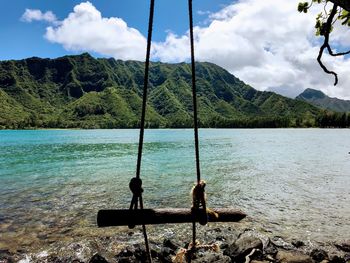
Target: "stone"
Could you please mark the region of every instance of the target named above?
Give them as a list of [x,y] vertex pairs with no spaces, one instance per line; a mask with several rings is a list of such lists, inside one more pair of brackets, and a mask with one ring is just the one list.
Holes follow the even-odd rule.
[[225,241],[226,239],[224,236],[220,235],[215,238],[217,241]]
[[1,249],[0,252],[0,263],[4,262],[5,263],[11,263],[16,261],[14,259],[13,261],[12,255],[13,255],[9,250],[5,250]]
[[213,230],[218,233],[221,233],[222,232],[221,228],[214,228]]
[[299,252],[285,251],[278,251],[277,255],[276,256],[276,260],[281,263],[313,263],[313,261],[310,256],[298,253]]
[[258,249],[262,250],[263,246],[262,242],[259,238],[251,236],[241,236],[224,251],[224,255],[228,256],[235,262],[244,262],[245,260],[245,256],[246,256],[254,249]]
[[311,251],[310,255],[314,261],[315,260],[316,262],[320,262],[326,259],[328,259],[328,255],[327,252],[321,249],[316,248]]
[[168,247],[162,247],[160,253],[159,257],[162,261],[163,262],[172,262],[172,257],[174,257],[176,253],[175,252],[175,251]]
[[329,262],[332,263],[345,263],[345,259],[344,259],[341,257],[337,255],[331,255],[329,258]]
[[103,257],[97,253],[98,254],[93,255],[93,256],[89,261],[89,263],[108,263],[108,261]]
[[166,247],[167,247],[173,250],[177,250],[180,246],[170,239],[164,239],[163,242],[163,246]]
[[278,250],[270,241],[267,246],[264,250],[264,251],[266,254],[275,255],[277,254]]
[[254,249],[249,255],[250,260],[263,260],[264,256],[263,253],[264,252],[259,249]]
[[297,248],[299,248],[305,245],[306,244],[302,241],[298,240],[294,240],[290,243],[293,243],[291,244]]
[[159,248],[155,247],[150,249],[151,257],[155,259],[159,259],[161,256],[161,252]]
[[345,252],[350,252],[350,240],[346,241],[345,241],[341,243],[335,244],[336,247],[340,250],[341,250]]
[[124,250],[119,253],[116,257],[130,257],[134,255],[134,254],[131,248],[130,247],[126,247]]
[[225,242],[222,242],[220,245],[220,249],[223,250],[227,249],[229,246],[229,244]]
[[147,252],[143,249],[139,247],[136,247],[134,254],[137,259],[144,260],[147,258],[146,253]]
[[271,241],[276,247],[282,248],[288,250],[293,250],[294,248],[294,246],[293,245],[288,243],[280,237],[278,236],[276,236],[272,238]]
[[48,261],[46,262],[53,263],[62,263],[62,260],[60,259],[56,256],[49,256],[46,260]]
[[125,249],[115,256],[115,259],[120,263],[128,263],[137,262],[136,258],[134,254],[135,252],[135,248],[131,246],[129,246],[125,248]]
[[219,253],[208,252],[203,254],[197,258],[191,261],[191,262],[196,263],[212,263],[216,262],[225,263],[230,263],[232,262],[230,257],[228,256],[226,256],[220,253]]

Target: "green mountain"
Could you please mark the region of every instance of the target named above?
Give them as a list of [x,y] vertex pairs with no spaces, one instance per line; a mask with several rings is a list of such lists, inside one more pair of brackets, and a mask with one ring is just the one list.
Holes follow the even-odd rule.
[[296,99],[302,100],[310,103],[321,108],[334,111],[341,112],[350,112],[350,101],[348,100],[344,100],[336,98],[333,98],[326,95],[321,91],[313,89],[305,89],[301,94],[296,97]]
[[[55,59],[43,59],[35,57],[17,61],[13,60],[0,62],[0,128],[23,128],[40,127],[63,128],[131,128],[139,125],[143,86],[144,64],[140,62],[100,58],[96,59],[85,53],[77,56],[66,56]],[[197,80],[199,119],[201,127],[269,127],[314,126],[317,115],[321,114],[321,110],[303,101],[290,99],[274,93],[258,91],[247,85],[219,66],[209,63],[197,63]],[[150,65],[150,82],[146,120],[147,127],[192,127],[191,71],[187,63],[169,64],[155,62]]]

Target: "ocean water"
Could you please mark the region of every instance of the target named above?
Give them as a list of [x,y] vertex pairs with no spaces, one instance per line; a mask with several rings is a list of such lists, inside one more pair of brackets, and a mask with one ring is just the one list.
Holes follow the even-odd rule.
[[[289,236],[304,240],[335,241],[350,237],[350,130],[344,129],[201,129],[199,133],[202,178],[207,181],[208,207],[238,207],[247,213],[251,221],[276,235]],[[26,250],[63,240],[101,235],[96,226],[96,213],[101,208],[129,208],[131,197],[128,184],[136,169],[138,130],[36,130],[32,131],[0,131],[0,249]],[[194,154],[193,131],[189,129],[172,130],[146,130],[141,176],[143,180],[145,208],[173,207],[191,207],[190,190],[196,180]]]

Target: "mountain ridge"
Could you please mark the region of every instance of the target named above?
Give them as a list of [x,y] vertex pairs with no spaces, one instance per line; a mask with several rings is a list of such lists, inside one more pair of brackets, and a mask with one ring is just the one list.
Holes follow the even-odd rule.
[[[93,58],[88,52],[80,55],[59,57],[55,59],[33,57],[21,60],[8,60],[0,62],[0,127],[7,128],[132,128],[138,127],[141,107],[144,70],[144,62],[116,60],[112,58]],[[322,111],[306,102],[287,98],[272,92],[257,91],[217,65],[207,62],[196,62],[197,92],[198,100],[199,126],[204,127],[306,127],[315,126],[316,118]],[[146,121],[147,127],[192,127],[191,66],[186,63],[169,64],[153,61],[150,66],[150,80]]]
[[301,100],[302,100],[324,109],[339,112],[350,112],[350,100],[345,100],[334,97],[330,97],[323,93],[322,91],[309,88],[307,88],[300,94],[295,98]]

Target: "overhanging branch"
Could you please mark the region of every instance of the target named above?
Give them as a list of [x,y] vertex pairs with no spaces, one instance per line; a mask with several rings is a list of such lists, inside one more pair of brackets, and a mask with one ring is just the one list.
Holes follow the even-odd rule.
[[[323,45],[320,48],[317,60],[322,69],[328,74],[334,75],[335,79],[335,81],[334,85],[337,85],[338,81],[338,78],[337,73],[328,69],[323,63],[322,60],[322,56],[325,49],[327,49],[328,53],[332,56],[340,56],[350,54],[350,50],[346,52],[334,53],[329,43],[329,36],[332,29],[332,25],[333,21],[338,9],[338,5],[334,4],[331,12],[325,24],[323,29],[324,41]],[[350,0],[346,2],[350,3]]]
[[328,0],[328,1],[333,3],[338,6],[350,12],[350,1],[348,0]]

